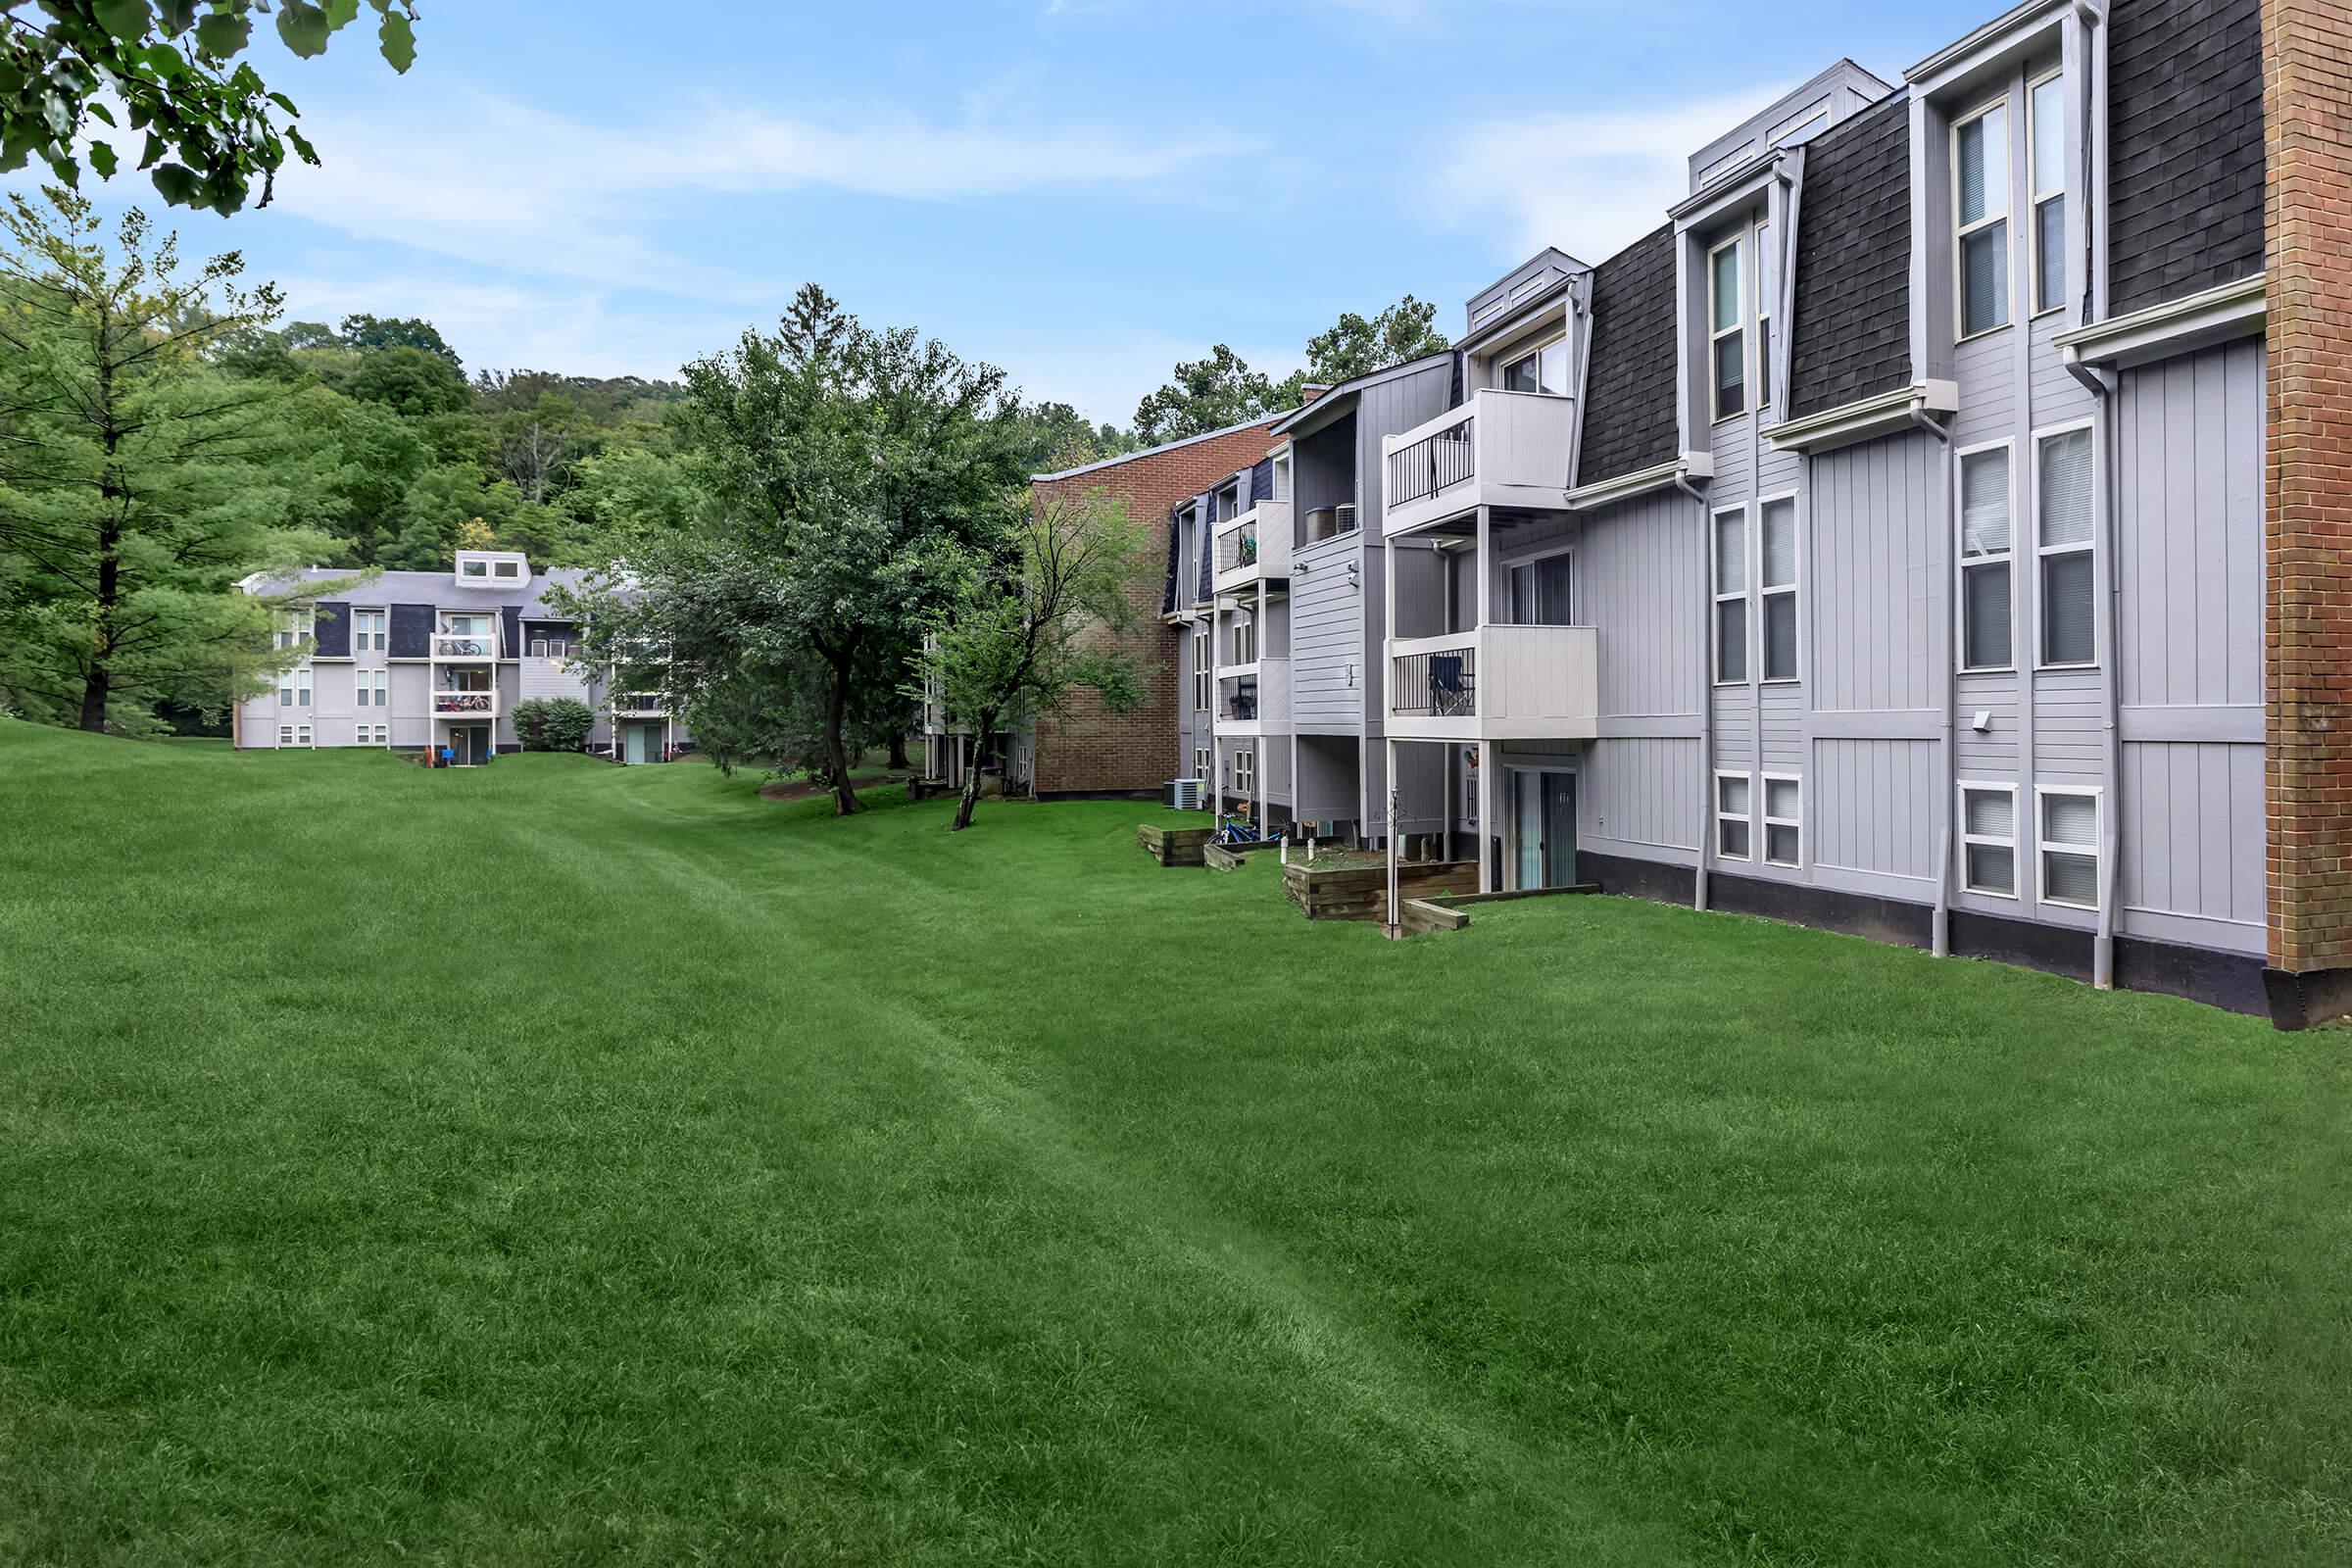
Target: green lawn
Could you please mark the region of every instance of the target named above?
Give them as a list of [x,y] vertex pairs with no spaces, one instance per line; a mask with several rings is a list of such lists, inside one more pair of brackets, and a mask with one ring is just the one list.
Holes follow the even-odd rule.
[[1132,847],[1137,806],[985,806],[974,833],[947,836],[945,801],[837,820],[695,764],[632,769],[553,757],[433,774],[376,753],[253,754],[113,741],[0,726],[0,1562],[641,1561],[1749,1564],[2332,1563],[2352,1559],[2352,1133],[2343,1034],[2287,1035],[2184,1004],[1640,902],[1571,898],[1481,907],[1470,931],[1401,944],[1292,913],[1265,860],[1231,874],[1157,869]]

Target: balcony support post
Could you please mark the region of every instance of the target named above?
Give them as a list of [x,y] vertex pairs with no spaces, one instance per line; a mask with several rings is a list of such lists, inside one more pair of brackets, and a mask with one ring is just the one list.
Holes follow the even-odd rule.
[[1476,628],[1482,629],[1492,623],[1491,605],[1493,571],[1490,552],[1491,536],[1491,509],[1483,504],[1477,510],[1475,566],[1477,572],[1476,587]]
[[1399,789],[1397,778],[1397,742],[1385,739],[1387,766],[1385,783],[1388,791],[1387,813],[1387,934],[1394,939],[1400,935],[1397,808]]
[[1478,831],[1475,836],[1475,848],[1478,858],[1478,884],[1481,894],[1495,892],[1494,861],[1491,847],[1497,834],[1496,830],[1494,744],[1482,740],[1478,745],[1479,778]]

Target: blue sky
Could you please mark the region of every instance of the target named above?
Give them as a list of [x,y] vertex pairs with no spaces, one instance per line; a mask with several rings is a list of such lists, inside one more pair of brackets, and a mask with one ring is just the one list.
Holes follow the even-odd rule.
[[[326,167],[292,171],[268,211],[173,217],[189,250],[243,249],[254,275],[280,281],[299,319],[359,311],[432,318],[471,367],[662,375],[773,317],[800,281],[817,279],[872,323],[911,324],[1007,368],[1028,391],[1123,423],[1173,364],[1222,340],[1276,373],[1301,363],[1303,341],[1345,310],[1373,311],[1408,291],[1436,301],[1450,332],[1468,294],[1545,242],[1597,262],[1661,219],[1689,154],[1759,103],[1845,54],[1886,78],[1999,11],[1999,0],[1842,0],[1759,9],[1710,0],[1642,6],[1596,0],[971,0],[882,5],[613,0],[446,0],[423,8],[416,68],[396,78],[356,29],[315,63],[263,51],[265,74],[297,100]],[[157,206],[141,179],[120,175],[103,195]]]

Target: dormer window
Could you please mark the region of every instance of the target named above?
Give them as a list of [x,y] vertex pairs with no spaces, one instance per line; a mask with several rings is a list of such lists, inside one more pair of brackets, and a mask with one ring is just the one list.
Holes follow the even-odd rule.
[[1745,234],[1738,235],[1711,251],[1708,258],[1710,328],[1709,345],[1714,418],[1719,421],[1744,413],[1747,408],[1746,336]]
[[486,578],[489,573],[489,563],[481,560],[467,560],[460,562],[460,573],[462,577],[476,579]]
[[1563,336],[1502,365],[1498,376],[1498,385],[1504,391],[1563,395],[1569,392],[1567,340]]
[[511,580],[518,579],[520,574],[520,564],[513,561],[497,561],[492,564],[492,574],[495,578]]
[[305,609],[279,612],[272,646],[277,652],[295,649],[311,641],[315,633],[315,612]]
[[1956,122],[1953,130],[1954,191],[1958,278],[1958,336],[1964,340],[2010,324],[2009,270],[2010,264],[2008,98],[2004,97]]

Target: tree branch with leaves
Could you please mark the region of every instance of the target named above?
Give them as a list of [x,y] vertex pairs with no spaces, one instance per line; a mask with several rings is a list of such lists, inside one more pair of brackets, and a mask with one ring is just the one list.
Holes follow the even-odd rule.
[[[85,138],[88,168],[110,180],[129,149],[115,146],[110,134],[139,135],[136,163],[168,203],[231,214],[244,206],[258,175],[265,207],[289,151],[312,166],[320,160],[295,123],[300,112],[285,94],[270,89],[243,55],[250,43],[255,17],[271,17],[280,40],[299,58],[322,55],[334,33],[358,20],[364,0],[0,0],[0,172],[22,171],[37,158],[67,187],[77,187]],[[415,0],[365,0],[377,19],[378,48],[394,71],[405,74],[415,59]]]

